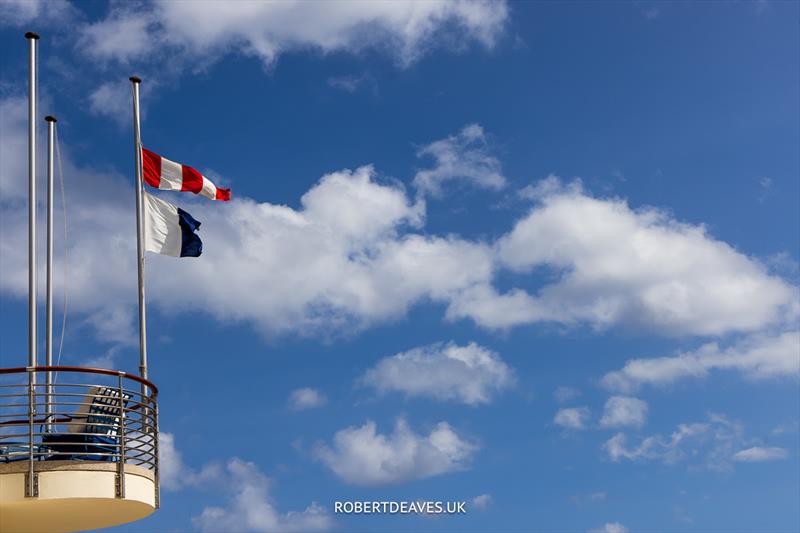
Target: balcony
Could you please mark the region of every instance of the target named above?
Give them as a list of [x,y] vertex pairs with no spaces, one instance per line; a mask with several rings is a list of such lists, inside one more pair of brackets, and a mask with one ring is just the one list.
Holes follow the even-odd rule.
[[56,366],[24,368],[0,368],[0,532],[66,532],[115,526],[144,518],[159,507],[157,388],[147,380],[124,372],[91,368]]

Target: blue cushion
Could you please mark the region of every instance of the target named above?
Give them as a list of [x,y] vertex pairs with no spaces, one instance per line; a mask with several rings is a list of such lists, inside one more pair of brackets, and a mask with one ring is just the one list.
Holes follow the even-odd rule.
[[42,445],[57,453],[49,454],[46,460],[88,460],[108,462],[114,461],[116,459],[109,455],[95,455],[99,454],[118,454],[117,438],[109,436],[98,436],[64,433],[57,434],[46,434],[42,436]]

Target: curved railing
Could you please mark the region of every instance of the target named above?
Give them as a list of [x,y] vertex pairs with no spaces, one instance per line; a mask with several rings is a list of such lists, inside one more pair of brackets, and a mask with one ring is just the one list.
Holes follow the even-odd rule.
[[102,462],[115,463],[119,476],[118,494],[124,496],[124,474],[126,464],[151,470],[158,486],[158,460],[157,387],[147,380],[133,374],[103,369],[66,366],[38,366],[36,367],[0,368],[0,464],[27,461],[28,479],[26,483],[26,494],[36,496],[35,477],[36,467],[43,461]]

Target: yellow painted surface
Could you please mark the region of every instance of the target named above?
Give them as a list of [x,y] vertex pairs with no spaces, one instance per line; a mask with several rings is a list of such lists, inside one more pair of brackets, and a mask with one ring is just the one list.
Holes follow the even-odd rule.
[[123,524],[144,518],[155,510],[155,485],[152,475],[141,475],[125,472],[125,498],[115,498],[115,472],[108,468],[109,465],[96,464],[97,470],[90,461],[38,472],[39,486],[39,498],[25,498],[25,474],[21,472],[0,472],[0,533],[55,533],[95,529]]

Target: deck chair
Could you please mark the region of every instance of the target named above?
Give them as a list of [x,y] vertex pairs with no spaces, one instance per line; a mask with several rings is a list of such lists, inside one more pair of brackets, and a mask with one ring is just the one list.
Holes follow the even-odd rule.
[[[85,397],[79,409],[71,418],[67,432],[45,434],[42,438],[42,445],[47,446],[51,452],[57,452],[49,456],[48,460],[76,460],[115,461],[113,455],[119,453],[119,441],[118,430],[120,422],[120,406],[119,389],[94,385]],[[123,394],[122,403],[125,407],[130,399],[129,394]]]

